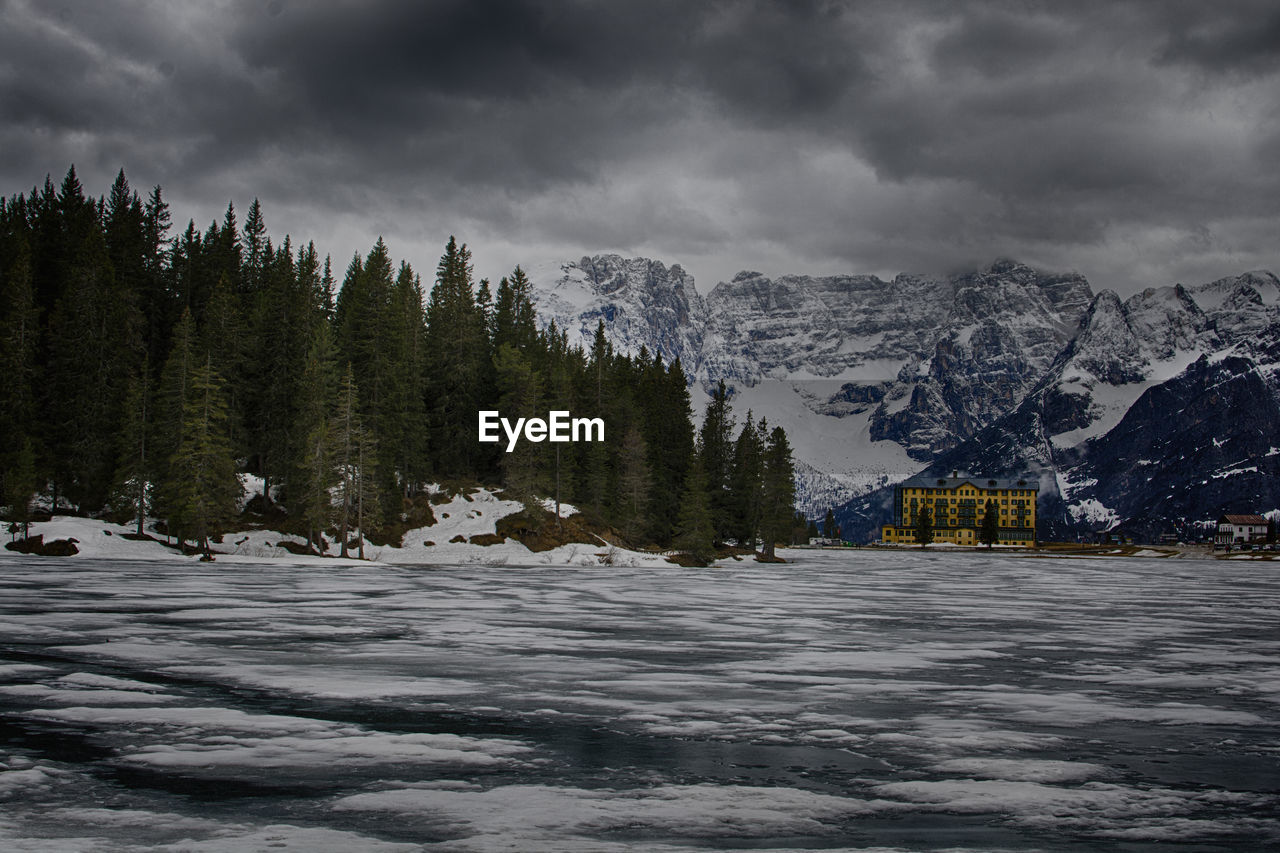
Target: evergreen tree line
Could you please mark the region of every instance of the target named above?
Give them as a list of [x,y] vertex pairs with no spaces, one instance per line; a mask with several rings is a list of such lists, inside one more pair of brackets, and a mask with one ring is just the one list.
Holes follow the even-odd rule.
[[[202,232],[191,222],[176,235],[160,186],[141,199],[120,171],[107,197],[87,197],[72,167],[63,180],[0,201],[0,475],[10,520],[26,521],[34,494],[46,493],[59,510],[129,519],[160,518],[169,534],[203,547],[236,518],[243,473],[262,478],[260,509],[319,548],[326,534],[362,550],[365,533],[391,542],[422,516],[428,482],[500,481],[508,494],[530,501],[538,494],[569,502],[631,544],[677,547],[704,559],[715,542],[761,543],[769,556],[775,541],[789,541],[795,524],[790,451],[784,432],[750,416],[738,428],[723,384],[711,399],[700,434],[695,435],[686,378],[678,359],[665,364],[659,353],[615,353],[600,322],[591,348],[571,347],[555,323],[539,331],[527,278],[519,267],[496,284],[474,280],[470,251],[450,237],[429,290],[409,263],[394,263],[383,240],[351,259],[340,282],[313,244],[273,243],[256,199],[240,224],[233,205]],[[606,442],[492,444],[477,442],[477,412],[495,408],[510,420],[561,410],[605,420]]]

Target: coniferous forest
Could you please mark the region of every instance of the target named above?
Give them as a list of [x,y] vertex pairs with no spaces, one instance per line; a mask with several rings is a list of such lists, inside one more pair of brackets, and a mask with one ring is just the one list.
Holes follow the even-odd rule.
[[[142,198],[121,171],[105,197],[87,195],[72,166],[63,180],[0,200],[0,472],[7,519],[22,526],[37,505],[124,522],[154,518],[165,535],[208,551],[210,539],[242,523],[243,474],[261,478],[261,493],[248,504],[274,528],[303,535],[316,547],[326,541],[391,542],[431,517],[427,488],[430,483],[500,483],[506,494],[526,501],[534,524],[535,494],[574,504],[596,528],[610,531],[621,544],[678,549],[705,563],[726,540],[764,550],[804,533],[805,522],[794,515],[791,456],[786,434],[745,413],[739,423],[723,384],[711,395],[700,430],[694,429],[688,383],[678,359],[666,364],[657,353],[615,353],[601,323],[589,349],[569,345],[564,330],[538,327],[527,278],[519,266],[498,282],[474,281],[469,249],[450,237],[430,278],[394,259],[382,239],[338,268],[313,244],[272,239],[257,199],[240,219],[233,205],[202,231],[192,222],[176,230],[159,185]],[[552,409],[605,420],[605,442],[488,444],[477,441],[477,412],[496,409],[506,417],[544,417]]]

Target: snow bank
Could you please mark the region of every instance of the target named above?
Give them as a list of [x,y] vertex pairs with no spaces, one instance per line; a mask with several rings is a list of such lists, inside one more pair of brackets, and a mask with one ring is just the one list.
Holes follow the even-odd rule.
[[[477,489],[433,507],[436,524],[406,531],[400,547],[375,545],[366,541],[365,556],[370,561],[399,565],[477,564],[490,565],[565,565],[588,566],[606,564],[622,566],[669,565],[663,556],[620,548],[605,542],[568,544],[543,552],[534,552],[510,537],[500,544],[480,545],[470,543],[471,537],[495,534],[498,520],[523,510],[521,502],[498,498],[491,490]],[[136,533],[136,524],[120,525],[101,520],[57,515],[51,521],[31,523],[31,536],[43,535],[46,543],[59,539],[74,539],[80,556],[92,558],[170,560],[178,558],[177,552],[159,541],[125,539],[125,535]],[[230,531],[214,547],[219,561],[284,560],[295,563],[332,565],[340,552],[337,542],[330,545],[327,558],[295,554],[280,546],[281,541],[305,546],[305,538],[269,530]],[[561,515],[567,517],[578,513],[576,507],[561,503]],[[154,520],[147,524],[148,534],[162,541],[165,537],[155,531]],[[543,506],[554,512],[554,500],[543,499]],[[17,553],[0,549],[0,559]],[[451,541],[460,536],[464,541]]]

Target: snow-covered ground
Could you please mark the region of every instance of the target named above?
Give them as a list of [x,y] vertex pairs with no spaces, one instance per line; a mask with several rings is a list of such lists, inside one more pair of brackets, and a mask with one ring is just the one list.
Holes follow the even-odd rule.
[[[365,556],[368,561],[393,564],[578,565],[667,565],[664,556],[613,547],[604,539],[594,544],[576,543],[534,553],[513,538],[494,545],[472,544],[471,537],[495,534],[498,520],[523,509],[521,502],[501,499],[486,489],[475,489],[434,506],[435,524],[406,532],[400,546],[377,545],[366,541]],[[42,535],[46,543],[61,539],[74,539],[80,557],[152,560],[184,559],[158,540],[165,538],[149,524],[146,531],[158,541],[126,539],[123,535],[136,532],[136,524],[122,525],[81,517],[55,516],[51,521],[31,523],[31,536]],[[342,550],[337,542],[329,542],[328,557],[296,556],[279,544],[286,541],[305,546],[306,536],[289,535],[269,530],[252,530],[227,533],[214,547],[217,562],[249,562],[278,559],[329,566]],[[565,518],[578,513],[574,506],[562,503],[560,513]],[[551,513],[555,510],[554,500],[545,499],[542,506]],[[260,483],[246,485],[246,495],[252,496]],[[0,562],[12,552],[0,551]]]
[[330,561],[37,558],[5,554],[0,573],[0,849],[55,851],[695,850],[710,849],[1233,851],[1280,849],[1280,576],[1266,564],[1130,559],[1028,559],[976,553],[791,551],[785,566],[726,561],[702,571],[666,566],[419,566]]

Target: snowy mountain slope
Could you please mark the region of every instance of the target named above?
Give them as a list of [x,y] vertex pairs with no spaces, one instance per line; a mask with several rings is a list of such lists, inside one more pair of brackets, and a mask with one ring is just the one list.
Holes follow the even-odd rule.
[[909,403],[894,412],[886,402],[873,418],[873,436],[901,443],[916,460],[926,461],[963,441],[996,418],[1013,409],[1042,376],[1077,331],[1093,293],[1083,276],[1046,274],[1011,261],[998,261],[986,270],[953,278],[954,295],[945,323],[937,332],[931,358],[912,376],[900,375],[898,386],[887,395],[891,400],[910,391]]
[[[601,317],[615,345],[633,352],[642,345],[669,358],[679,355],[696,388],[723,379],[733,388],[736,413],[752,412],[786,428],[796,448],[798,499],[805,511],[818,514],[837,497],[848,497],[842,517],[870,531],[883,520],[878,490],[927,466],[1002,474],[1031,472],[1041,477],[1047,528],[1068,532],[1165,510],[1145,504],[1138,480],[1113,489],[1107,466],[1147,467],[1190,495],[1177,510],[1202,513],[1222,503],[1251,466],[1194,455],[1174,440],[1141,451],[1130,436],[1145,429],[1156,434],[1178,418],[1155,424],[1160,412],[1136,406],[1141,399],[1184,400],[1188,412],[1194,394],[1205,391],[1204,365],[1230,364],[1258,380],[1244,392],[1218,396],[1231,413],[1259,390],[1280,401],[1280,279],[1259,270],[1199,285],[1152,288],[1125,300],[1108,291],[1095,295],[1082,275],[1047,273],[1004,259],[983,270],[952,276],[783,276],[775,279],[745,271],[701,298],[682,269],[647,260],[597,255],[533,277],[542,323],[554,321],[586,345]],[[1223,489],[1192,488],[1190,469],[1174,464],[1179,456],[1213,466]],[[1212,421],[1216,439],[1229,444],[1256,419],[1242,413]],[[1182,424],[1182,435],[1204,437],[1194,424]],[[1239,487],[1262,501],[1268,490]],[[695,392],[695,411],[705,401]]]
[[1251,512],[1280,508],[1280,405],[1253,361],[1235,355],[1214,359],[1204,355],[1179,376],[1146,390],[1113,429],[1062,459],[1063,497],[1068,523],[1087,522],[1088,508],[1105,507],[1127,526],[1153,536],[1165,529],[1176,529],[1181,521],[1230,511]]
[[531,295],[542,327],[553,321],[568,333],[570,346],[578,344],[589,350],[599,321],[603,318],[609,339],[616,350],[634,355],[643,345],[651,353],[660,353],[666,362],[679,357],[687,374],[693,375],[700,361],[707,322],[707,309],[691,278],[679,265],[667,266],[658,261],[641,258],[625,259],[617,255],[599,255],[560,265],[535,267],[529,274],[533,286]]
[[1109,432],[1145,391],[1179,375],[1202,356],[1231,352],[1250,359],[1274,377],[1280,346],[1280,284],[1272,274],[1254,272],[1192,288],[1177,286],[1146,290],[1122,303],[1113,293],[1103,292],[1091,306],[1079,334],[1069,345],[1041,385],[1046,432],[1056,448],[1070,448]]
[[1086,439],[1100,436],[1116,425],[1131,405],[1147,388],[1176,376],[1202,354],[1221,350],[1223,345],[1212,324],[1187,290],[1179,285],[1171,288],[1150,289],[1123,302],[1109,290],[1099,295],[1089,309],[1078,336],[1071,342],[1050,374],[1055,381],[1045,387],[1046,427],[1056,447],[1071,447]]
[[736,387],[732,398],[733,410],[739,424],[750,411],[754,417],[765,417],[771,426],[781,426],[786,430],[797,466],[797,507],[808,515],[820,517],[830,507],[835,507],[868,490],[909,476],[919,465],[895,442],[872,439],[869,410],[840,418],[822,411],[839,382],[828,380],[789,381],[767,380],[754,385]]
[[742,272],[730,282],[717,284],[707,297],[710,319],[704,363],[704,378],[751,385],[766,379],[838,379],[863,382],[893,381],[903,369],[914,365],[933,342],[933,330],[944,325],[952,293],[950,281],[901,274],[890,283],[873,276],[784,276],[774,281],[758,273]]
[[[1264,511],[1280,507],[1274,476],[1280,452],[1280,409],[1280,289],[1271,273],[1251,273],[1193,288],[1179,286],[1148,290],[1122,302],[1111,292],[1100,293],[1091,306],[1079,334],[1062,352],[1048,373],[1014,410],[977,433],[971,440],[936,459],[929,472],[961,469],[993,474],[1033,473],[1041,479],[1041,535],[1068,536],[1121,523],[1138,530],[1177,529],[1183,520],[1206,518],[1227,510]],[[852,502],[841,513],[868,536],[876,524],[876,507],[883,494]]]
[[[1082,276],[1045,274],[1011,261],[999,261],[984,270],[950,277],[899,275],[889,283],[874,276],[785,276],[775,279],[747,271],[715,286],[704,301],[681,268],[646,259],[601,255],[535,271],[531,276],[540,322],[569,330],[571,341],[587,346],[601,318],[615,347],[634,354],[642,345],[668,359],[679,356],[692,382],[706,389],[722,378],[736,390],[738,411],[748,408],[808,437],[796,456],[835,479],[828,487],[863,491],[904,475],[1014,406],[1071,337],[1093,295]],[[754,389],[785,382],[795,391]]]

